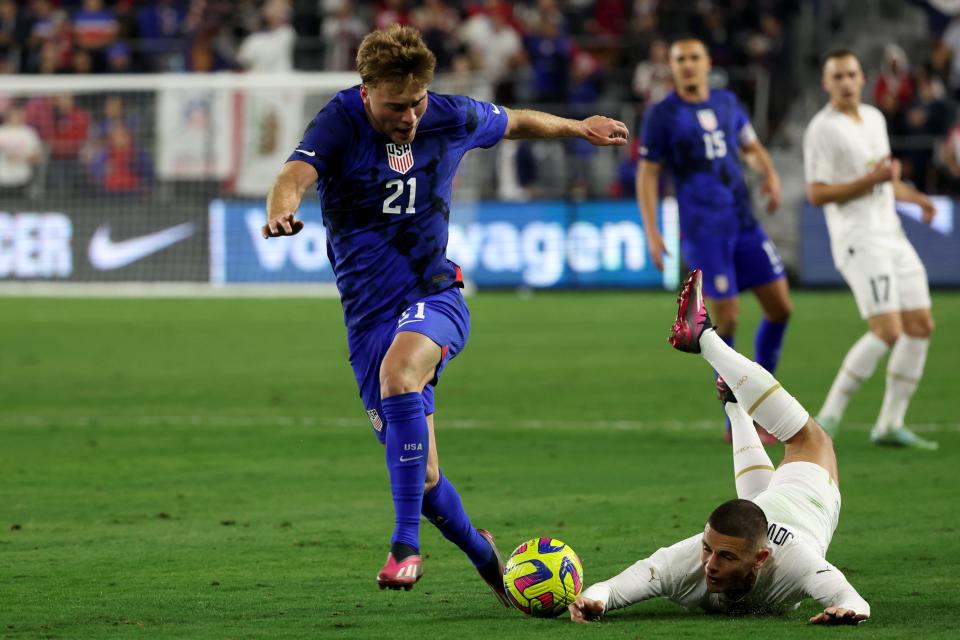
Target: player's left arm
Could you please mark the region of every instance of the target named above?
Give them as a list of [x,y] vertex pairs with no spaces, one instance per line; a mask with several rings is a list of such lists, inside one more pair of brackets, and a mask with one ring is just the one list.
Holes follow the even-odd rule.
[[569,119],[538,111],[526,109],[506,109],[508,120],[503,137],[509,139],[535,139],[569,137],[579,137],[596,146],[623,145],[627,144],[628,130],[624,123],[604,116],[597,115],[581,120]]
[[916,204],[920,206],[922,210],[922,219],[925,224],[931,224],[936,212],[935,206],[927,195],[915,189],[898,178],[893,181],[894,196],[896,200],[908,202]]
[[870,618],[870,606],[860,595],[838,568],[821,559],[814,564],[805,578],[805,589],[808,594],[819,602],[825,609],[808,620],[812,624],[858,624]]
[[741,144],[741,151],[743,159],[750,168],[763,177],[764,183],[762,188],[767,205],[767,212],[772,214],[778,209],[781,199],[781,185],[779,175],[768,152],[758,138],[754,135],[752,140]]

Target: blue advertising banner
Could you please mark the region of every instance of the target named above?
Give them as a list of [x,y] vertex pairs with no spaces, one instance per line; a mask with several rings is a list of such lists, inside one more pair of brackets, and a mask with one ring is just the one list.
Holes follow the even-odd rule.
[[[897,208],[905,232],[927,269],[929,282],[933,286],[960,286],[960,238],[954,224],[955,212],[955,202],[946,197],[932,197],[938,212],[930,226],[921,223],[919,207],[906,203],[897,202]],[[833,264],[828,233],[822,209],[806,203],[801,212],[800,238],[801,244],[799,278],[801,284],[815,286],[846,286]]]
[[[675,289],[679,282],[679,228],[675,199],[666,199],[660,208],[659,223],[670,254],[661,273],[650,260],[640,219],[633,201],[504,203],[490,202],[454,205],[451,212],[448,257],[462,267],[465,277],[480,287],[583,288],[616,287]],[[297,215],[307,224],[297,236],[263,240],[259,232],[266,215],[262,202],[216,201],[210,204],[211,281],[216,284],[284,282],[334,283],[334,279],[326,253],[326,238],[318,202],[304,204]]]

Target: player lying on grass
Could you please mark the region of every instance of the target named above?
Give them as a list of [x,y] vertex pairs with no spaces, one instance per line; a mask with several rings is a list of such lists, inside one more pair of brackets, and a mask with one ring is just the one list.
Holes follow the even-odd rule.
[[[831,439],[790,394],[764,368],[731,349],[713,329],[701,296],[702,273],[696,269],[681,288],[678,316],[669,341],[678,350],[701,354],[719,374],[718,391],[732,425],[735,482],[739,498],[721,504],[710,516],[702,533],[661,549],[609,580],[590,586],[569,608],[572,621],[583,622],[599,618],[606,612],[661,595],[686,607],[726,613],[777,613],[797,606],[807,596],[815,598],[825,609],[810,619],[813,624],[854,624],[869,618],[869,606],[834,565],[824,558],[838,521],[841,503],[837,465]],[[753,419],[786,444],[784,459],[776,470],[766,454],[753,425]]]

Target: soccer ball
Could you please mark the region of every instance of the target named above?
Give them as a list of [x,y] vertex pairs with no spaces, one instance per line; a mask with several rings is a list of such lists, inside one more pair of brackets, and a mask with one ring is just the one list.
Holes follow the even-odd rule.
[[503,579],[507,596],[513,605],[522,612],[535,617],[553,617],[567,610],[568,605],[573,602],[582,589],[583,573],[582,563],[573,549],[560,540],[545,537],[531,539],[517,547],[507,560]]

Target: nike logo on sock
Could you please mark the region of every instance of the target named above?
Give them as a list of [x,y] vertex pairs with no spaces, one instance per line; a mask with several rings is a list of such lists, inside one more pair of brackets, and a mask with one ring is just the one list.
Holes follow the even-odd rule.
[[399,462],[407,462],[412,461],[423,458],[423,455],[417,455],[419,456],[407,457],[401,456],[399,460],[401,461]]

